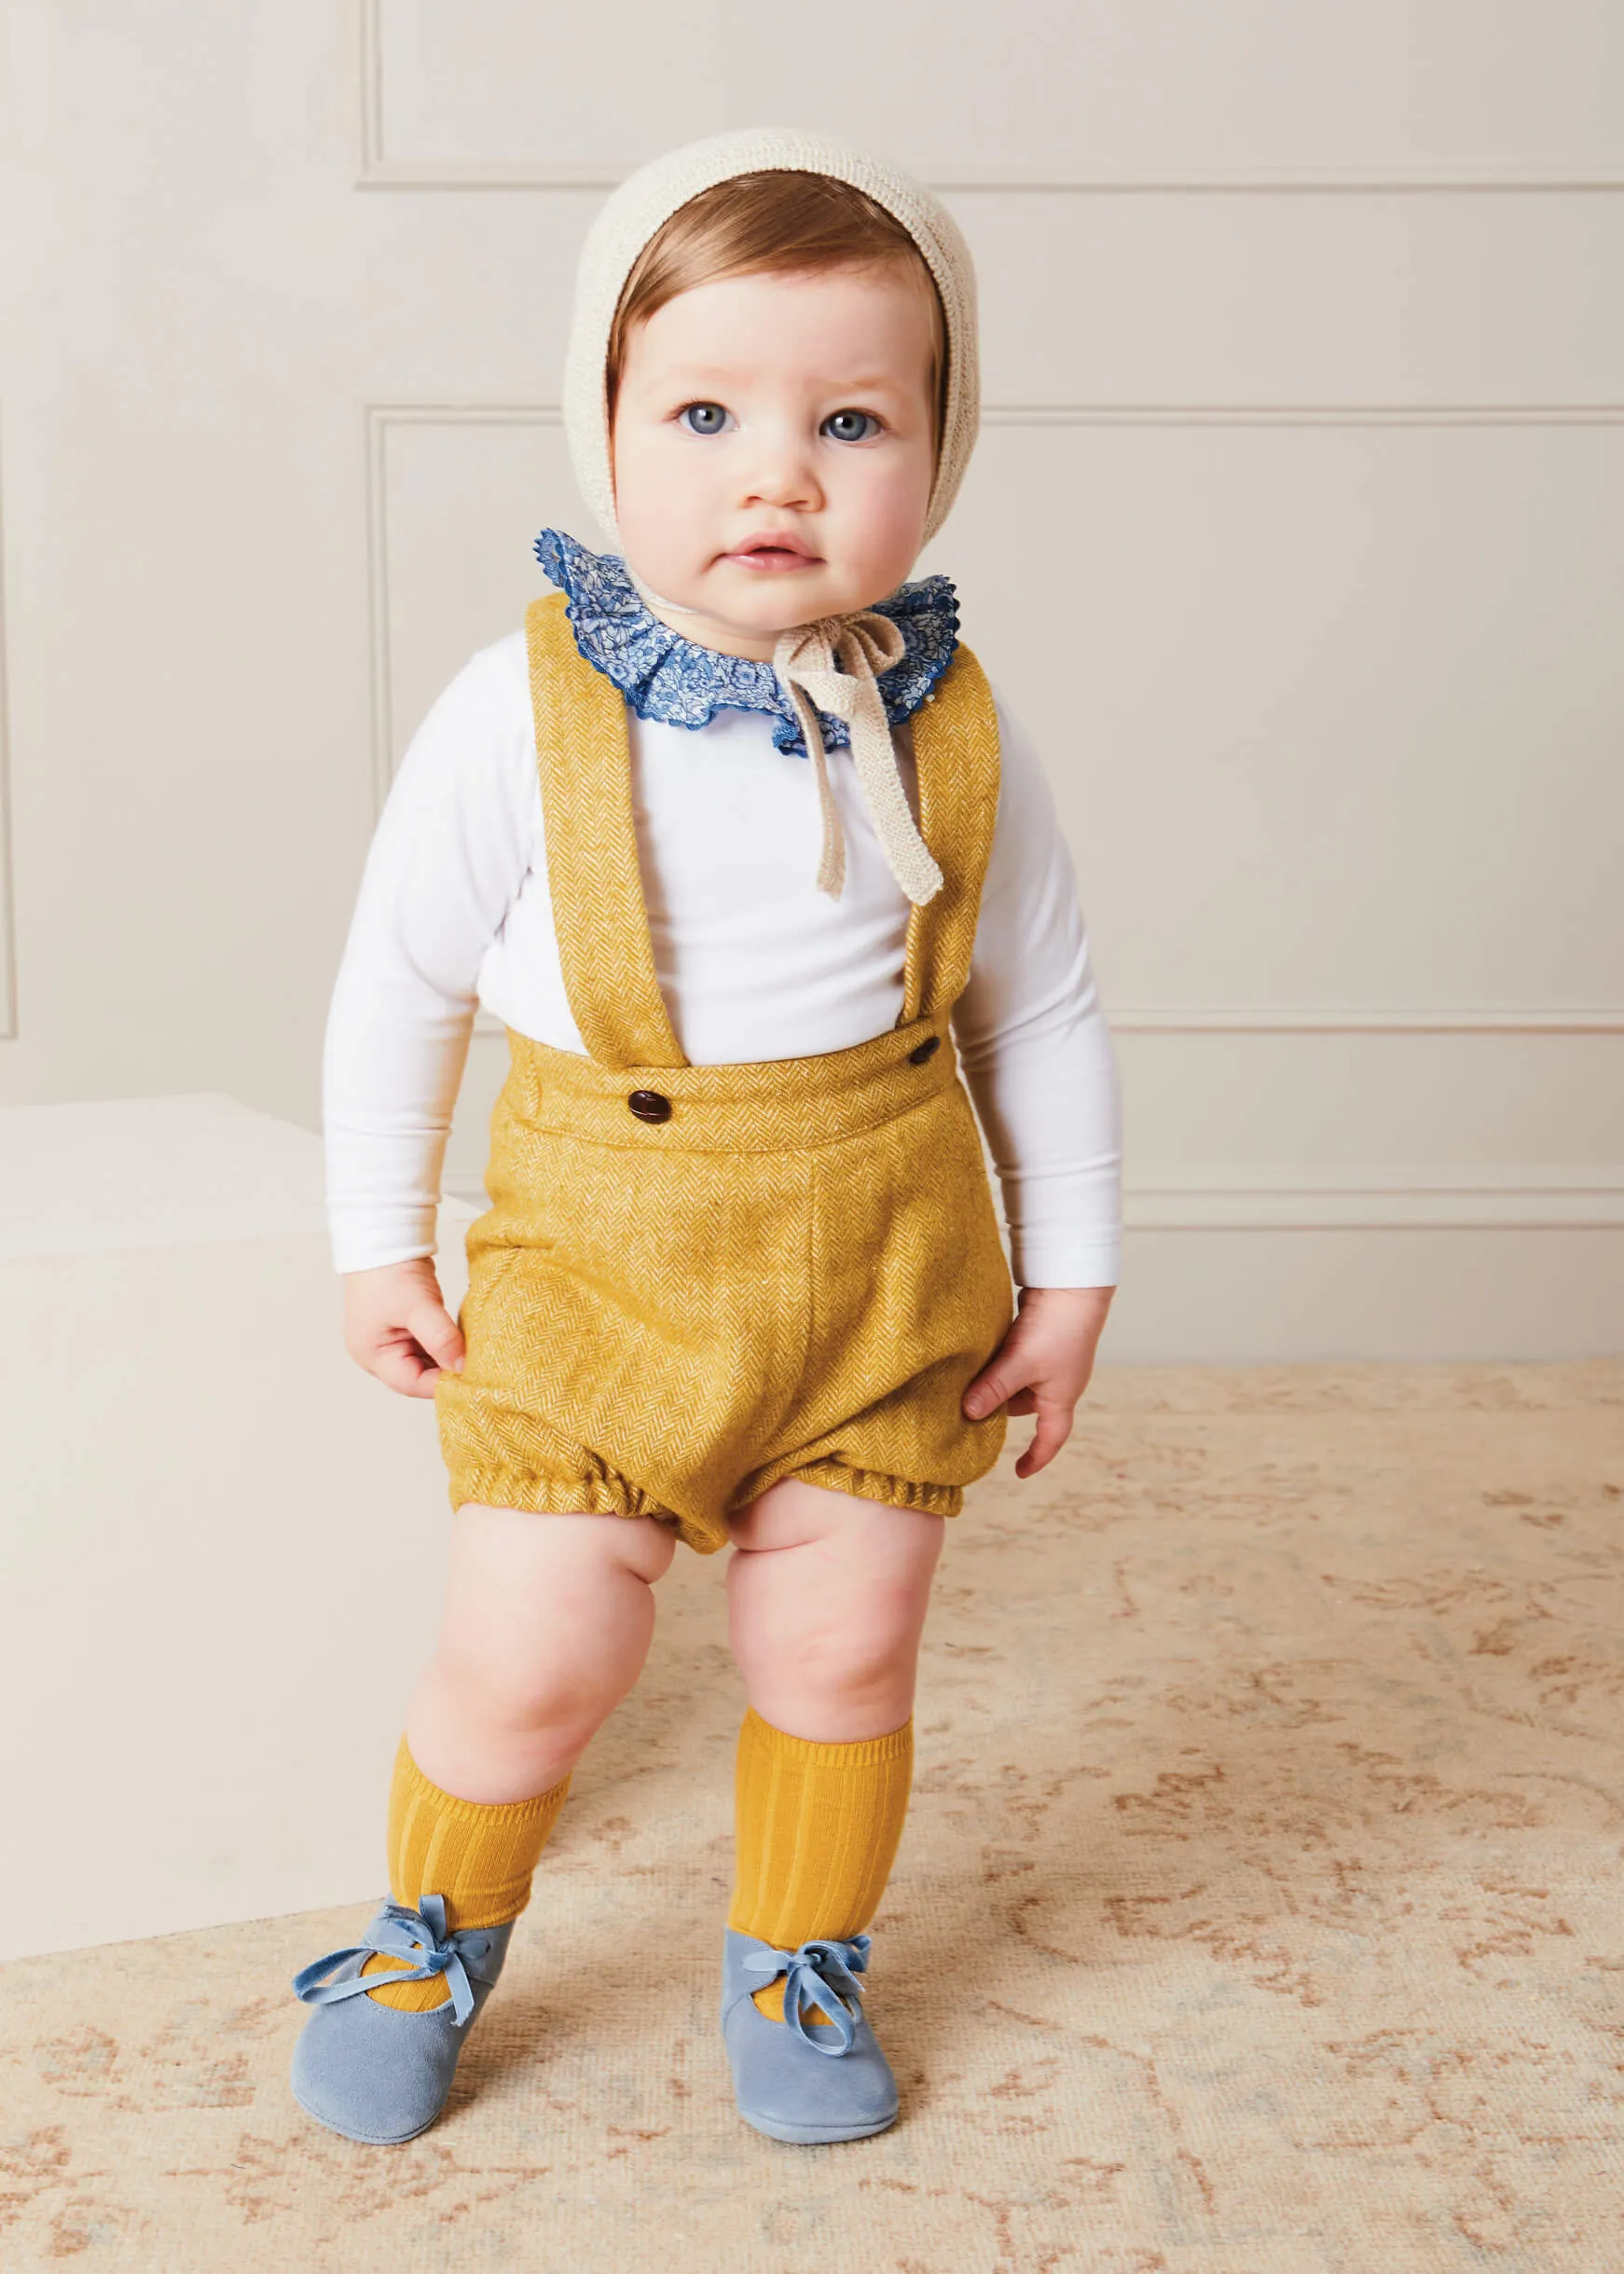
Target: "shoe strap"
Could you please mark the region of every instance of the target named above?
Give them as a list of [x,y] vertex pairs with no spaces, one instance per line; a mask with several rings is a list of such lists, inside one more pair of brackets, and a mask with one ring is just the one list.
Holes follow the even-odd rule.
[[[317,2005],[338,2002],[377,1989],[445,1976],[455,2024],[461,2028],[475,2012],[474,1992],[464,1955],[478,1955],[473,1947],[485,1939],[489,1930],[469,1929],[447,1933],[445,1898],[425,1893],[415,1908],[390,1900],[380,1909],[361,1943],[333,1951],[293,1976],[292,1989],[302,2001]],[[379,1978],[359,1973],[351,1980],[331,1982],[322,1979],[348,1961],[378,1953],[409,1962]]]
[[[860,2010],[862,1990],[854,1978],[867,1969],[871,1937],[864,1933],[847,1940],[822,1938],[807,1940],[791,1951],[763,1945],[742,1956],[743,1968],[763,1975],[762,1988],[783,1973],[786,1977],[783,2005],[785,2022],[801,2039],[820,2053],[838,2058],[849,2052],[855,2043],[856,2026],[843,2001],[849,1997]],[[805,2017],[811,2010],[829,2014],[839,2041],[833,2044],[810,2034]]]

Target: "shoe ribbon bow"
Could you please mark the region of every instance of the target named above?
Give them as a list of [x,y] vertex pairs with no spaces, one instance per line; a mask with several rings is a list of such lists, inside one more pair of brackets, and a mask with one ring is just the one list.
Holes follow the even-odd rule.
[[859,783],[890,871],[911,903],[929,902],[943,884],[943,873],[926,845],[910,809],[876,674],[901,660],[907,646],[898,623],[875,609],[819,619],[784,631],[778,640],[772,664],[794,706],[816,773],[823,831],[817,887],[834,899],[841,897],[845,873],[845,838],[829,779],[827,758],[817,715],[818,709],[846,722]]
[[[785,2021],[798,2036],[819,2052],[837,2058],[850,2051],[855,2040],[855,2024],[842,2001],[849,1996],[860,2009],[861,1990],[853,1977],[866,1970],[872,1937],[863,1933],[848,1940],[824,1939],[805,1941],[793,1951],[765,1949],[744,1955],[743,1967],[762,1973],[769,1982],[782,1971],[786,1977],[783,2005]],[[805,2017],[809,2009],[830,2015],[839,2041],[833,2045],[810,2034]]]
[[[461,2028],[475,2011],[475,1996],[462,1957],[462,1943],[478,1930],[447,1933],[445,1898],[425,1893],[416,1909],[390,1901],[370,1925],[365,1941],[335,1951],[301,1969],[293,1978],[293,1987],[299,1999],[315,2005],[336,2002],[378,1989],[445,1975],[455,2024]],[[401,1968],[336,1983],[323,1982],[322,1978],[351,1958],[368,1956],[375,1952],[417,1962]]]

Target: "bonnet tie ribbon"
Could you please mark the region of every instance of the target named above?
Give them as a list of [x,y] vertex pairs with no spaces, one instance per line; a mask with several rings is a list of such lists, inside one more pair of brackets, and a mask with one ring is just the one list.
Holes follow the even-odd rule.
[[860,790],[891,873],[911,903],[926,903],[941,889],[944,877],[918,831],[907,800],[875,671],[897,664],[907,651],[903,634],[894,620],[874,609],[819,619],[784,631],[778,638],[772,665],[794,704],[817,778],[823,833],[817,887],[836,900],[842,893],[846,867],[844,833],[828,776],[827,759],[817,714],[818,708],[846,722]]

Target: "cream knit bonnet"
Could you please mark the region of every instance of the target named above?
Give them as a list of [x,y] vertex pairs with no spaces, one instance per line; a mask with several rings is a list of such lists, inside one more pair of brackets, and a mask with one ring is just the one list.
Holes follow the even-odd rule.
[[[668,218],[695,195],[732,176],[773,168],[825,173],[864,191],[901,222],[921,252],[939,293],[945,319],[948,373],[941,447],[923,531],[925,543],[940,529],[957,495],[980,426],[976,279],[969,248],[953,216],[925,186],[888,161],[816,132],[788,127],[729,131],[683,145],[649,162],[620,183],[595,217],[582,248],[565,367],[562,413],[572,466],[585,501],[618,547],[620,541],[613,503],[606,369],[610,332],[625,283],[641,250]],[[854,763],[874,828],[897,882],[915,903],[933,898],[943,879],[912,820],[874,673],[901,659],[903,637],[893,620],[867,608],[784,631],[774,655],[774,668],[795,706],[817,773],[824,835],[817,882],[837,898],[844,879],[844,843],[814,705],[847,722]],[[679,608],[639,586],[664,607]]]

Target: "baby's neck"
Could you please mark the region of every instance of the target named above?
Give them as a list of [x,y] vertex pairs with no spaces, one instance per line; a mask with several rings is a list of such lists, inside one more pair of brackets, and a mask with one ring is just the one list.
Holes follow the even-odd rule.
[[718,622],[701,611],[679,610],[667,602],[644,601],[655,618],[694,643],[731,656],[771,662],[779,634],[745,631]]

